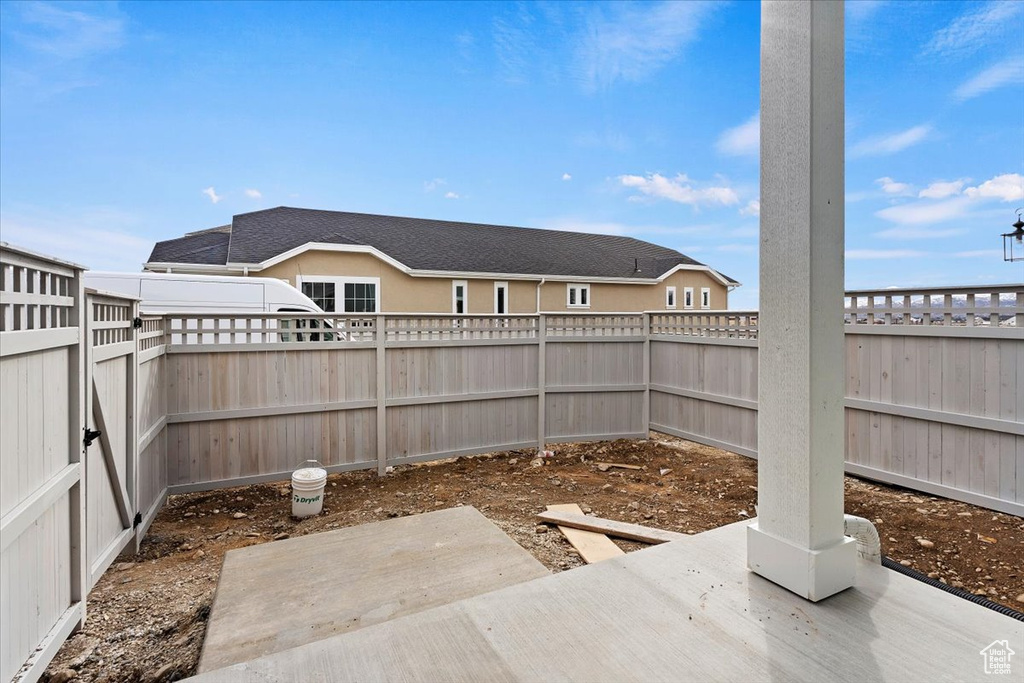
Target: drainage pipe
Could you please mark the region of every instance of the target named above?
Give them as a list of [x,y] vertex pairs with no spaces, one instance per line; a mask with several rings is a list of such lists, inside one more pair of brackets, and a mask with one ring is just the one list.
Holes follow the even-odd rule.
[[1024,622],[1024,613],[986,598],[931,578],[919,572],[881,555],[879,536],[874,526],[869,520],[851,515],[844,515],[844,534],[856,538],[858,555],[867,561],[878,563],[887,568],[969,601],[1017,620]]
[[873,524],[868,519],[846,514],[844,518],[844,534],[856,539],[858,555],[863,559],[876,564],[881,564],[881,552],[879,535]]
[[908,567],[904,566],[888,557],[882,557],[882,565],[887,568],[967,600],[1024,623],[1024,613],[981,596],[972,593],[966,590],[943,583]]

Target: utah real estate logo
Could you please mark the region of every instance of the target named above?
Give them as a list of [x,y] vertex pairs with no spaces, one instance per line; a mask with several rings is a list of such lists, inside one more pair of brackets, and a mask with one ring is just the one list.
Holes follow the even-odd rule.
[[1009,646],[1008,640],[997,640],[981,650],[980,653],[984,658],[984,672],[987,674],[1009,674],[1011,670],[1010,658],[1016,653]]

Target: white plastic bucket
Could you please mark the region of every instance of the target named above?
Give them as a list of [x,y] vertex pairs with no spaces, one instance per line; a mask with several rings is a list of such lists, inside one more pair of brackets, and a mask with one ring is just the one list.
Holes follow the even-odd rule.
[[307,461],[304,465],[292,473],[292,516],[299,518],[311,516],[319,514],[322,510],[327,473],[316,461]]

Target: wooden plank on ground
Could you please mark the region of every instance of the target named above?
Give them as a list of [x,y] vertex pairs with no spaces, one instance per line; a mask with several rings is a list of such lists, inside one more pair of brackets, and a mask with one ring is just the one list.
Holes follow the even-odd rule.
[[538,514],[537,517],[544,522],[570,528],[589,531],[650,544],[658,544],[690,537],[685,534],[607,519],[566,512],[553,511],[549,505],[549,511]]
[[606,471],[611,468],[617,468],[633,470],[641,470],[643,466],[619,463],[597,462],[597,467],[602,471]]
[[[603,534],[574,528],[566,526],[558,526],[559,530],[563,533],[572,546],[578,551],[583,559],[589,564],[597,562],[614,557],[624,555],[624,552]],[[548,511],[569,513],[583,516],[582,509],[576,504],[547,505]]]

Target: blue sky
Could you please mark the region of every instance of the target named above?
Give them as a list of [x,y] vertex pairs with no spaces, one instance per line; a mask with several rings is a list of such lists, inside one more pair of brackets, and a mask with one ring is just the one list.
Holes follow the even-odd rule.
[[[233,214],[281,205],[633,235],[680,250],[746,283],[731,297],[732,308],[757,307],[758,160],[757,147],[759,3],[591,3],[82,3],[2,2],[0,10],[0,230],[5,240],[103,269],[139,269],[154,241],[229,222]],[[846,224],[848,288],[1024,281],[1024,263],[1003,263],[999,233],[1008,231],[1024,193],[1024,2],[872,2],[847,3]]]

